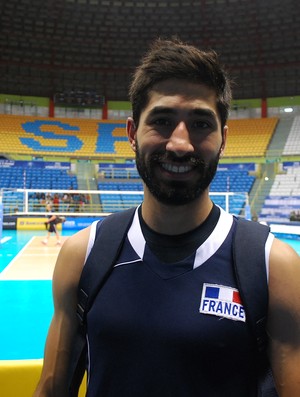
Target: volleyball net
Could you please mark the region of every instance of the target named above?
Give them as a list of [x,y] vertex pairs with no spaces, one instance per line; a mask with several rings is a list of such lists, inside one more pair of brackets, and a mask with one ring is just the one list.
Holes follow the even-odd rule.
[[[4,216],[43,216],[48,214],[47,205],[51,204],[51,210],[62,216],[69,217],[100,217],[105,216],[111,213],[121,211],[139,205],[143,200],[143,190],[52,190],[30,189],[2,189],[1,193]],[[237,215],[245,217],[245,209],[248,203],[248,194],[245,192],[211,192],[210,195],[213,202],[228,212]]]

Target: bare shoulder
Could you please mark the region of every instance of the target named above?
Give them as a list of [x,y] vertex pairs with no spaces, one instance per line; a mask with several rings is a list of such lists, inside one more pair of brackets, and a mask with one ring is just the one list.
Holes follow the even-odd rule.
[[300,273],[300,257],[292,247],[288,244],[283,242],[276,238],[275,238],[272,245],[270,253],[270,278],[271,284],[274,280],[276,282],[277,278],[287,277],[296,276]]
[[[300,330],[300,257],[291,246],[275,238],[271,248],[270,257],[269,288],[269,312],[271,323],[276,327],[272,327],[277,336],[281,338],[284,336],[278,334],[278,332],[287,331],[291,325],[296,332],[296,328],[299,332]],[[299,344],[300,342],[300,332],[299,333]],[[285,336],[289,335],[287,332]]]
[[86,253],[87,246],[90,234],[91,228],[91,226],[81,230],[68,238],[67,239],[63,245],[60,254],[61,255],[65,256],[66,255],[71,256],[76,258],[79,255],[80,258],[85,257]]
[[295,397],[300,395],[300,376],[299,372],[300,360],[300,257],[289,245],[274,238],[270,253],[269,292],[268,329],[269,339],[269,355],[276,385],[280,396],[285,397]]
[[90,226],[76,233],[68,238],[63,245],[58,256],[54,271],[53,278],[53,282],[54,290],[57,286],[60,288],[66,287],[67,288],[72,286],[75,288],[77,287],[79,280],[85,261],[86,252],[90,234],[91,227]]

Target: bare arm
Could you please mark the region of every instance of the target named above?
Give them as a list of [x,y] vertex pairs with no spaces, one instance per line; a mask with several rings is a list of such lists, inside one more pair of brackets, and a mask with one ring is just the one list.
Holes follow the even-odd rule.
[[288,245],[276,239],[275,239],[271,249],[270,262],[269,297],[270,297],[269,306],[268,330],[270,338],[270,358],[275,380],[280,397],[296,397],[300,396],[300,258],[296,252]]
[[45,223],[49,223],[55,220],[56,219],[56,215],[52,215],[49,219],[47,219]]
[[77,323],[76,313],[77,295],[77,288],[82,269],[84,262],[89,233],[90,229],[88,228],[77,233],[73,236],[66,240],[59,254],[56,264],[53,277],[53,285],[54,315],[49,330],[46,343],[43,368],[39,383],[33,397],[47,397],[68,396],[66,375],[68,370],[72,345]]

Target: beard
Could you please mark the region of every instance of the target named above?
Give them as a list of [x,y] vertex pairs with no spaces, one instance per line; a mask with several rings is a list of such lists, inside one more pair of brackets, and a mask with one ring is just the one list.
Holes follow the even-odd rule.
[[[147,187],[154,197],[160,202],[164,204],[178,206],[188,204],[201,196],[204,191],[208,188],[216,173],[219,160],[219,153],[207,163],[198,155],[187,155],[183,157],[178,157],[170,152],[159,152],[151,154],[147,161],[141,152],[137,143],[136,144],[136,164],[138,172]],[[182,180],[163,180],[156,175],[154,170],[159,166],[162,161],[171,161],[179,166],[182,164],[192,164],[194,167],[193,173],[196,171],[197,177],[193,182]]]

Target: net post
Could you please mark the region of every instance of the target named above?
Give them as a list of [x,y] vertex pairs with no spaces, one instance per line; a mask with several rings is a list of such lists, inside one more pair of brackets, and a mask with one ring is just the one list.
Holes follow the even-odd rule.
[[3,204],[2,197],[3,193],[2,192],[2,188],[0,191],[0,247],[2,244],[2,238],[3,222]]

